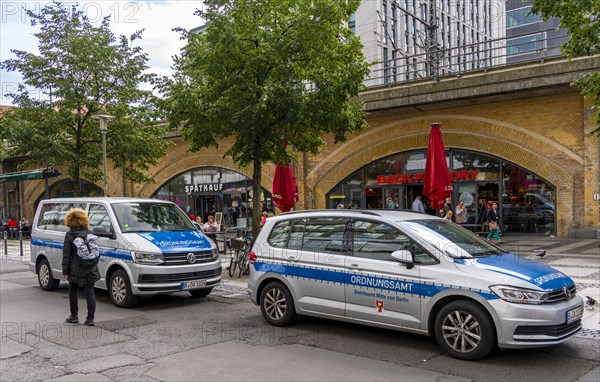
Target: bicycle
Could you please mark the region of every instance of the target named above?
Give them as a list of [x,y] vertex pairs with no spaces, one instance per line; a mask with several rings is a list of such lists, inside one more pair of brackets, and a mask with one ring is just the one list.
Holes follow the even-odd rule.
[[243,276],[241,275],[246,272],[249,266],[249,252],[251,248],[252,237],[248,234],[245,238],[239,237],[234,239],[230,241],[230,246],[232,251],[230,261],[229,271],[229,275],[232,279],[236,272],[236,268],[239,271],[238,276],[239,277]]

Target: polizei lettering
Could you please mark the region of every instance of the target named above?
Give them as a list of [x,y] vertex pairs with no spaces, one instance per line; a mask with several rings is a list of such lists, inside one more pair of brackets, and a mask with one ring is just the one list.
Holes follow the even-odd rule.
[[351,283],[355,285],[367,287],[383,289],[390,290],[398,292],[404,292],[411,293],[413,284],[400,281],[397,280],[385,279],[365,276],[353,275],[351,277]]

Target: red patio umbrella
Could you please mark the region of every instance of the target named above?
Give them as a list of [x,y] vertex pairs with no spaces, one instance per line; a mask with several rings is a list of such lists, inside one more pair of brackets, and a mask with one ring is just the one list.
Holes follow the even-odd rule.
[[424,183],[423,188],[423,194],[432,201],[432,207],[438,210],[443,208],[445,198],[451,196],[453,189],[450,180],[446,159],[445,152],[440,125],[439,123],[432,123],[431,128],[425,167]]
[[283,213],[291,210],[299,199],[298,194],[298,190],[296,180],[292,166],[284,166],[280,164],[276,166],[273,184],[273,194],[272,198],[273,202]]

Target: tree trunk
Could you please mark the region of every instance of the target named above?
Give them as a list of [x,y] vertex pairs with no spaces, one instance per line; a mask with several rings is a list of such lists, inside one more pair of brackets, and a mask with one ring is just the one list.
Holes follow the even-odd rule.
[[252,236],[255,240],[260,230],[260,223],[262,211],[261,206],[260,200],[261,188],[261,169],[262,163],[260,159],[255,157],[253,167],[253,196],[252,200],[253,204],[252,215]]

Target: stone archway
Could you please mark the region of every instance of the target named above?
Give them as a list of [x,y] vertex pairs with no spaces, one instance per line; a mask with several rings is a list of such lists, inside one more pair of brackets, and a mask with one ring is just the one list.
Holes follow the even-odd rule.
[[562,185],[556,189],[557,205],[557,227],[559,236],[565,236],[569,227],[573,224],[576,212],[574,201],[574,191],[582,180],[580,172],[583,159],[565,147],[545,137],[518,126],[485,118],[456,115],[434,115],[395,121],[369,130],[336,147],[332,152],[320,159],[319,164],[307,172],[305,191],[313,194],[316,208],[325,208],[325,195],[336,185],[366,164],[399,152],[426,148],[428,143],[430,121],[441,122],[445,146],[479,152],[492,155],[516,164],[534,173],[554,185]]

